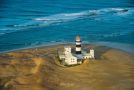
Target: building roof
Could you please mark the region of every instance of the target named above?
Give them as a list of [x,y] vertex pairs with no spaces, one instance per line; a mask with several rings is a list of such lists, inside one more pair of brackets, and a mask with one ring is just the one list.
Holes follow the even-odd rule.
[[72,47],[67,45],[65,46],[63,47],[65,48],[70,48]]

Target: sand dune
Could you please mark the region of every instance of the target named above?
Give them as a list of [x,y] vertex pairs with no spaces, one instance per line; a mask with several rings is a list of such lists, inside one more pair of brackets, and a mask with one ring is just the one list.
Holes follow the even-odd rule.
[[[0,54],[0,89],[3,90],[76,90],[128,90],[133,90],[134,88],[134,55],[118,50],[103,46],[92,46],[95,50],[96,56],[96,60],[85,60],[83,64],[81,65],[70,67],[65,67],[59,64],[57,56],[57,49],[62,49],[64,45],[59,45],[55,46],[47,47],[42,47],[35,49],[36,48],[23,50]],[[90,46],[85,44],[84,48],[88,50]]]

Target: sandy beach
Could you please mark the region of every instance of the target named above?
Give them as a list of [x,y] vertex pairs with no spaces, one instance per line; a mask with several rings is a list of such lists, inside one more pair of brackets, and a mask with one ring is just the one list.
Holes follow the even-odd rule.
[[58,48],[59,49],[63,49],[64,45],[54,45],[46,47],[33,48],[29,49],[19,50],[14,51],[0,54],[0,90],[134,90],[134,55],[130,53],[116,49],[104,46],[90,45],[86,44],[88,45],[83,45],[83,49],[89,50],[90,47],[94,48],[95,52],[95,55],[96,59],[94,60],[85,60],[83,64],[75,66],[69,67],[61,66],[58,60],[57,53]]

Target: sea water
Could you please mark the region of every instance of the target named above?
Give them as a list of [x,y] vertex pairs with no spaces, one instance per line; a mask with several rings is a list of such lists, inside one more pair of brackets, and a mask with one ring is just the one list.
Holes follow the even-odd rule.
[[[132,51],[134,48],[132,48],[134,44],[134,1],[132,0],[0,0],[0,52],[6,51],[23,48],[48,45],[63,43],[74,42],[75,37],[76,35],[80,35],[83,41],[83,43],[90,43],[105,44],[111,46],[115,46],[119,47],[120,45],[124,46],[124,45]],[[115,43],[117,44],[112,44]]]

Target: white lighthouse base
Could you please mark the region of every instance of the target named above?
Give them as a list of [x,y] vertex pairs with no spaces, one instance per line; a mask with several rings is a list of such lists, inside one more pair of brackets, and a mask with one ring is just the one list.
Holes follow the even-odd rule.
[[62,60],[63,61],[65,65],[71,65],[78,64],[82,64],[83,60],[88,59],[94,59],[95,58],[94,55],[94,50],[92,49],[91,48],[90,53],[88,53],[85,51],[81,51],[81,54],[72,53],[71,51],[71,47],[68,46],[64,47],[64,52],[60,53],[62,52],[58,53],[59,55],[60,60]]

